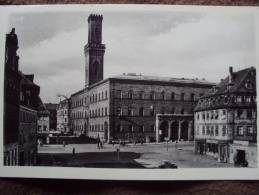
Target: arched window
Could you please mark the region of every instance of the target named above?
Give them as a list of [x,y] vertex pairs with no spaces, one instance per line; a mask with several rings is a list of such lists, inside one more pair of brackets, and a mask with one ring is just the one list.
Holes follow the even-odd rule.
[[133,93],[131,89],[128,93],[128,98],[131,99],[133,98]]
[[144,133],[144,125],[141,125],[140,128],[140,132]]
[[139,99],[144,99],[144,92],[142,90],[139,94]]
[[171,100],[175,101],[173,100],[175,100],[175,93],[173,91],[171,94]]
[[184,114],[185,111],[183,107],[181,110],[181,114]]
[[134,130],[133,129],[133,125],[129,125],[129,130],[128,128],[129,132],[133,132]]
[[129,107],[128,110],[128,116],[133,116],[133,109]]
[[155,98],[155,93],[152,91],[150,94],[150,100],[154,100]]
[[117,132],[121,132],[122,131],[122,127],[119,123],[117,126]]
[[190,98],[191,101],[194,101],[195,99],[195,94],[193,93],[191,93]]
[[165,92],[163,90],[161,93],[161,99],[164,100],[165,100]]
[[162,107],[161,110],[161,114],[165,114],[165,107]]
[[154,116],[155,115],[155,111],[154,108],[151,108],[150,111],[150,116]]
[[139,110],[139,116],[144,116],[144,108],[142,106]]
[[151,132],[155,131],[155,126],[153,125],[150,126],[150,130]]
[[181,93],[181,101],[184,101],[185,99],[185,93]]

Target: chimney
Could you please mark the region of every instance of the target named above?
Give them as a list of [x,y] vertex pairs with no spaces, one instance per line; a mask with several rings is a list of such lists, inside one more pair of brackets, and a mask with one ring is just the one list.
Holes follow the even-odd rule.
[[229,83],[232,83],[233,81],[234,74],[233,73],[233,68],[231,65],[229,68]]

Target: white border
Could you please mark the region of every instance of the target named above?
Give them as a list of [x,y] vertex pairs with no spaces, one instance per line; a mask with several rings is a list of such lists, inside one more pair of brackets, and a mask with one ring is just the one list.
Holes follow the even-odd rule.
[[[52,167],[7,167],[1,166],[3,163],[3,139],[0,139],[0,177],[12,177],[35,178],[53,178],[76,179],[94,179],[117,180],[252,180],[259,179],[259,168],[191,168],[169,169],[143,169],[93,168],[74,168]],[[256,47],[256,51],[258,51],[259,41],[259,7],[233,7],[211,6],[189,6],[155,5],[112,5],[108,4],[104,5],[88,5],[41,5],[19,6],[0,6],[0,22],[1,26],[0,31],[0,86],[0,129],[3,129],[3,95],[4,61],[4,51],[5,35],[8,31],[6,27],[8,19],[8,15],[13,13],[44,12],[64,12],[87,11],[96,12],[102,14],[102,11],[121,12],[127,11],[138,12],[143,12],[180,11],[203,12],[218,13],[219,11],[223,14],[252,13],[255,17],[255,23],[256,29],[255,33]],[[256,61],[257,62],[254,66],[258,67],[259,59],[259,51],[257,52]],[[3,131],[0,131],[0,138],[3,138]],[[259,152],[257,149],[257,157],[259,157]],[[258,78],[257,80],[257,92],[258,90]],[[259,136],[257,133],[257,141]]]

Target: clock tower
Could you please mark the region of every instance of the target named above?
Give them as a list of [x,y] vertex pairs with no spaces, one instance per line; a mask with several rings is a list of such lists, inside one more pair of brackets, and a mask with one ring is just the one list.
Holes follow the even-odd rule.
[[103,80],[103,59],[105,51],[105,46],[102,42],[102,23],[103,17],[100,15],[91,14],[88,18],[88,42],[85,46],[84,48],[85,60],[85,86],[86,88],[92,85],[93,84]]

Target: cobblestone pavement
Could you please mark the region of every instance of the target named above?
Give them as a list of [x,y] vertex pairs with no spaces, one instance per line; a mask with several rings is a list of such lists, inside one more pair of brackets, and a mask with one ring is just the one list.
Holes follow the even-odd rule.
[[[139,144],[135,145],[131,144],[124,146],[105,144],[103,149],[98,149],[96,144],[72,144],[64,146],[62,145],[51,145],[39,147],[38,150],[39,154],[43,153],[56,154],[67,154],[72,153],[74,146],[75,150],[75,153],[97,153],[114,152],[119,148],[121,153],[126,152],[132,152],[140,154],[139,158],[135,159],[134,160],[141,165],[148,168],[153,168],[157,167],[162,164],[163,160],[167,160],[175,164],[180,168],[206,168],[229,167],[233,167],[232,164],[225,163],[221,163],[217,162],[217,160],[210,156],[206,156],[202,155],[194,154],[194,147],[192,142],[185,142],[183,143],[178,143],[177,145],[174,143],[168,143],[168,148],[166,143],[152,144]],[[102,160],[100,157],[100,163]]]

